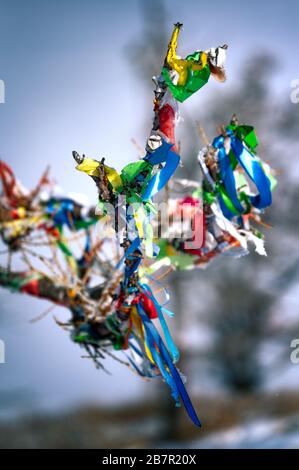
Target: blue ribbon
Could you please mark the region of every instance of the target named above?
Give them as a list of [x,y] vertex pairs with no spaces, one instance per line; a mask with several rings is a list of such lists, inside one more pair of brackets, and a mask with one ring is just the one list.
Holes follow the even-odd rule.
[[[249,197],[251,204],[258,209],[262,209],[270,205],[271,205],[272,200],[270,180],[266,175],[258,159],[244,146],[242,142],[231,130],[227,129],[227,134],[231,139],[231,149],[239,163],[256,186],[258,193],[257,195]],[[237,211],[242,214],[246,209],[241,203],[239,199],[234,175],[229,156],[226,152],[224,145],[224,136],[219,136],[214,139],[212,146],[218,150],[218,155],[221,177],[226,191]],[[226,206],[220,194],[219,193],[218,198],[223,214],[230,219],[235,215]]]
[[170,351],[173,361],[176,362],[179,360],[180,355],[178,350],[172,338],[166,322],[163,315],[161,307],[155,298],[153,293],[150,287],[146,284],[141,284],[142,283],[139,284],[144,294],[146,294],[150,300],[154,303],[158,316],[163,332],[165,339]]
[[[147,154],[143,159],[154,165],[165,163],[164,167],[155,175],[150,180],[142,196],[142,201],[147,201],[162,189],[167,183],[175,171],[181,158],[174,152],[170,150],[173,146],[162,139],[162,145],[153,152]],[[141,242],[140,238],[137,235],[126,252],[125,258],[135,260],[131,267],[125,269],[125,275],[126,281],[138,268],[142,259],[134,256],[130,256],[134,251],[139,249]],[[132,223],[135,225],[133,214],[129,214],[127,209],[126,211],[126,219],[128,224]],[[122,258],[117,265],[117,270],[125,259]],[[135,227],[136,234],[137,232],[136,225]]]
[[[221,176],[223,182],[226,190],[234,206],[238,212],[243,213],[245,209],[239,200],[234,175],[229,157],[226,153],[224,146],[224,136],[220,136],[213,140],[213,145],[218,151],[218,158]],[[235,215],[228,209],[220,194],[218,196],[221,209],[225,216],[225,217],[230,218]]]
[[[172,390],[172,394],[179,406],[179,396],[180,396],[188,414],[191,419],[196,426],[201,427],[201,423],[198,417],[183,383],[179,373],[172,361],[168,351],[163,342],[163,341],[155,327],[143,310],[140,304],[137,304],[137,309],[144,326],[146,334],[146,341],[155,362],[165,380]],[[159,348],[157,352],[156,346]]]
[[72,228],[68,214],[73,213],[74,209],[74,204],[72,200],[65,198],[67,199],[57,200],[53,199],[49,201],[47,207],[47,211],[49,215],[53,217],[53,222],[54,220],[55,225],[59,225],[61,226],[65,225],[69,228]]
[[180,156],[171,150],[174,144],[170,144],[163,140],[162,141],[162,145],[154,151],[150,153],[148,152],[144,159],[153,165],[157,165],[161,163],[165,163],[164,167],[156,174],[151,178],[142,196],[142,200],[145,201],[151,198],[161,190],[167,183],[171,177],[174,173],[178,165],[180,160]]
[[[127,354],[125,354],[125,356],[133,367],[138,373],[140,376],[145,377],[152,378],[157,376],[157,374],[154,370],[155,368],[149,360],[148,361],[148,366],[147,370],[144,371],[140,369],[140,368],[132,358]],[[136,355],[140,357],[140,358],[144,358],[144,355],[142,351],[138,349],[138,348],[131,339],[129,343],[130,348],[136,353]]]
[[159,281],[152,276],[148,274],[145,276],[148,278],[160,288],[163,290],[166,297],[166,301],[162,304],[159,304],[162,311],[168,315],[170,317],[174,317],[174,313],[165,307],[165,305],[167,305],[169,303],[170,297],[169,293],[163,283]]
[[[179,397],[181,397],[188,414],[195,425],[200,427],[201,425],[181,378],[173,362],[179,359],[179,353],[172,339],[166,322],[163,316],[161,308],[154,296],[149,286],[145,284],[139,284],[142,290],[153,302],[157,311],[166,341],[170,349],[171,355],[169,353],[162,339],[154,325],[144,311],[140,303],[136,305],[138,313],[143,323],[146,335],[146,342],[156,365],[160,371],[164,379],[171,389],[173,396],[178,406],[180,404]],[[142,196],[142,201],[146,201],[151,198],[165,186],[175,171],[181,158],[174,152],[170,150],[173,145],[168,143],[163,140],[162,144],[156,151],[147,154],[144,159],[154,165],[165,163],[162,169],[155,175],[150,180]],[[125,253],[125,258],[133,261],[133,266],[125,268],[125,283],[127,283],[131,275],[138,270],[141,259],[134,256],[134,251],[140,249],[141,240],[137,235]],[[140,373],[142,373],[134,361],[130,361],[133,366]],[[127,221],[131,218],[127,216]]]
[[247,174],[255,184],[257,188],[259,194],[250,197],[251,202],[253,206],[259,209],[262,209],[269,206],[272,202],[271,185],[270,181],[263,169],[259,161],[242,143],[236,136],[233,136],[231,143],[232,149],[240,164],[243,168]]
[[134,251],[139,250],[140,252],[140,247],[141,241],[139,237],[137,236],[132,242],[128,249],[127,249],[125,254],[125,258],[133,261],[133,263],[131,267],[126,266],[125,271],[125,282],[127,283],[128,280],[132,275],[138,268],[141,262],[141,257],[137,257],[134,255]]

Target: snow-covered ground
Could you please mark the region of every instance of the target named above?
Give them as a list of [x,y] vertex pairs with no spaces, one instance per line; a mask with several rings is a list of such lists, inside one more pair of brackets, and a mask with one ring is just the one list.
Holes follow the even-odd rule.
[[279,419],[262,418],[258,420],[245,422],[241,425],[231,428],[227,430],[213,433],[201,440],[191,441],[187,446],[191,448],[214,449],[243,449],[247,448],[252,449],[261,449],[265,448],[269,449],[286,449],[290,448],[295,449],[299,449],[299,415],[295,415],[287,418]]

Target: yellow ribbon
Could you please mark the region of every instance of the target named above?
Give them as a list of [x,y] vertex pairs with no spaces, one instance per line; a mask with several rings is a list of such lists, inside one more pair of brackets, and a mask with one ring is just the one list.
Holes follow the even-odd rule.
[[132,306],[131,309],[131,315],[132,321],[144,345],[145,351],[147,356],[151,363],[155,365],[155,361],[154,361],[151,353],[145,342],[144,328],[141,320],[138,314],[136,306]]
[[168,46],[168,50],[166,59],[167,63],[171,68],[177,72],[179,76],[177,83],[178,86],[185,86],[188,76],[189,70],[196,71],[202,70],[206,66],[207,62],[207,55],[205,52],[201,52],[200,63],[196,61],[183,59],[177,55],[178,38],[180,30],[180,26],[175,26],[171,39]]
[[[84,172],[88,175],[91,176],[99,177],[98,168],[100,164],[99,162],[93,159],[85,157],[82,163],[76,166],[77,170]],[[108,179],[114,190],[119,190],[122,186],[122,180],[119,174],[115,169],[104,164],[105,173]]]

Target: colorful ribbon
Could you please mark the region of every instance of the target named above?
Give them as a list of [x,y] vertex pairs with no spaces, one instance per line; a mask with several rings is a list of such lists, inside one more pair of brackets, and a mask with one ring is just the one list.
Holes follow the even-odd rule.
[[147,161],[153,165],[157,165],[163,163],[165,163],[164,167],[155,175],[151,178],[147,185],[145,190],[142,195],[142,200],[147,201],[160,191],[167,183],[174,173],[179,164],[180,160],[179,155],[172,151],[173,144],[168,143],[162,139],[162,145],[158,149],[151,153],[148,153],[143,159]]
[[[260,162],[253,153],[251,153],[231,129],[227,128],[227,135],[230,139],[231,150],[236,160],[242,167],[253,182],[257,188],[258,194],[253,196],[248,196],[244,193],[238,194],[236,182],[231,159],[231,154],[226,151],[224,143],[226,138],[221,135],[215,138],[212,144],[214,148],[218,150],[218,159],[222,184],[218,182],[217,188],[219,202],[224,215],[229,219],[233,217],[250,211],[250,205],[262,209],[270,205],[272,201],[271,188],[271,184],[269,179],[262,167]],[[241,203],[245,201],[245,206]]]
[[155,327],[142,308],[140,304],[137,304],[137,309],[145,329],[147,345],[157,366],[165,380],[172,390],[172,394],[178,406],[180,406],[179,397],[180,396],[188,414],[191,419],[196,426],[201,427],[201,423],[192,404],[189,396],[182,381],[180,374],[173,363],[168,351],[161,337]]

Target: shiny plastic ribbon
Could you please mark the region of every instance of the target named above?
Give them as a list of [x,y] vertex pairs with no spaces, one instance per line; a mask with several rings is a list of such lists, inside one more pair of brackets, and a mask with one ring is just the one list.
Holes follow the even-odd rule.
[[231,140],[231,149],[237,161],[242,167],[251,180],[253,181],[258,191],[257,195],[247,197],[243,197],[246,207],[241,203],[241,199],[238,193],[236,185],[235,177],[229,155],[226,152],[224,145],[224,137],[220,136],[216,137],[213,142],[213,147],[218,149],[218,156],[221,178],[223,182],[223,187],[221,184],[217,184],[219,202],[222,210],[225,216],[230,219],[235,215],[245,213],[248,209],[248,204],[246,204],[246,198],[255,208],[262,209],[270,205],[272,200],[270,180],[265,173],[258,159],[245,147],[240,139],[231,130],[227,129],[227,133]]
[[166,322],[164,318],[160,304],[157,301],[150,287],[146,284],[141,284],[142,283],[139,284],[142,290],[149,298],[154,304],[155,308],[157,312],[158,316],[162,329],[167,345],[169,348],[171,356],[174,362],[178,361],[180,356],[179,352],[172,338]]
[[164,139],[161,146],[153,152],[147,154],[144,159],[153,165],[157,165],[162,163],[166,163],[161,170],[151,178],[146,187],[142,195],[142,200],[146,201],[151,198],[161,190],[167,183],[174,173],[179,164],[180,160],[179,155],[172,151],[173,144],[169,144]]
[[133,273],[137,271],[139,266],[141,262],[141,257],[136,257],[134,254],[135,251],[140,251],[141,239],[137,236],[132,242],[128,249],[126,250],[125,257],[127,259],[133,261],[133,262],[132,266],[128,267],[127,265],[125,268],[125,283],[127,283],[129,279],[133,274]]
[[[177,50],[178,38],[181,26],[176,24],[169,44],[165,64],[161,73],[171,93],[176,100],[182,102],[206,84],[210,76],[210,68],[207,59],[207,54],[202,51],[196,51],[192,54],[189,54],[184,60],[177,55]],[[178,76],[176,84],[174,83],[170,74],[169,69],[175,72]]]
[[201,423],[198,417],[178,371],[173,363],[168,351],[162,339],[157,330],[142,308],[140,304],[137,305],[138,312],[144,326],[146,334],[146,340],[155,362],[167,384],[169,385],[172,391],[172,394],[175,399],[178,406],[180,405],[179,396],[180,396],[188,414],[191,419],[196,426],[201,427]]
[[262,209],[271,205],[272,201],[271,187],[269,178],[266,175],[259,160],[246,148],[238,138],[233,135],[231,139],[231,143],[232,149],[237,159],[247,174],[255,184],[257,188],[259,194],[250,197],[251,204],[258,209]]
[[[154,283],[163,291],[165,296],[165,300],[164,303],[161,303],[159,304],[162,311],[168,315],[170,317],[174,317],[174,312],[171,311],[164,306],[169,303],[170,299],[170,295],[167,289],[163,284],[163,283],[153,277],[148,273],[146,275],[147,279],[148,278]],[[158,252],[156,256],[158,256],[159,252]]]
[[73,213],[74,209],[74,204],[72,200],[68,199],[63,199],[61,200],[50,200],[47,206],[47,212],[52,218],[56,226],[61,226],[65,225],[69,228],[72,228],[71,221],[69,214]]

